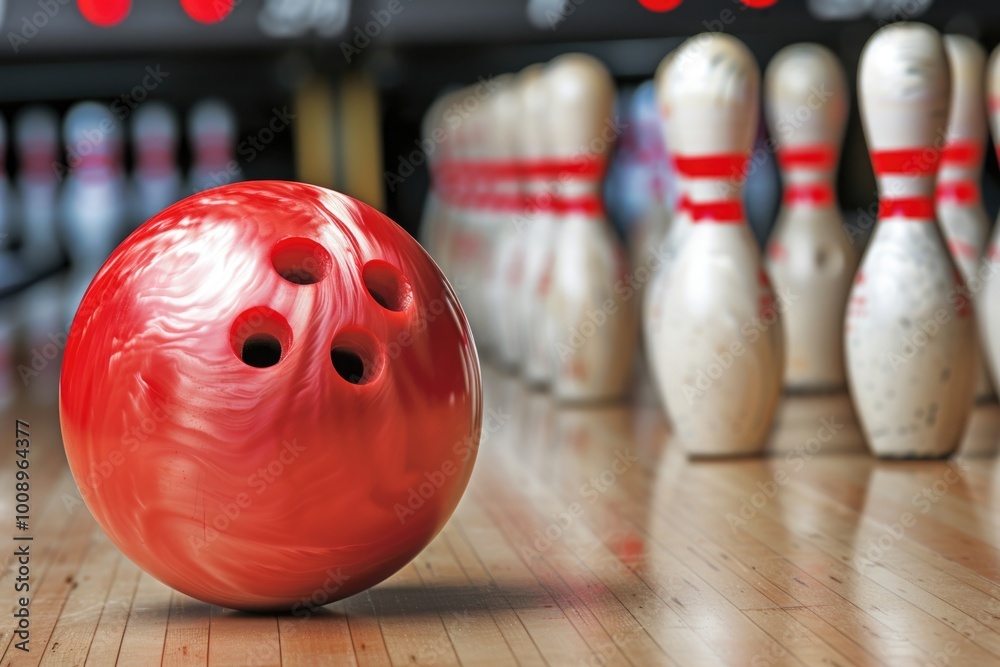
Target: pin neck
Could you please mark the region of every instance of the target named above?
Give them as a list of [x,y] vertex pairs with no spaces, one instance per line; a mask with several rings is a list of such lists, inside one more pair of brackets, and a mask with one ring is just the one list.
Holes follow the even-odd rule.
[[136,170],[146,177],[163,176],[171,173],[174,169],[175,165],[174,152],[170,145],[145,146],[139,149],[136,156]]
[[880,200],[879,205],[879,219],[894,219],[918,222],[935,222],[935,178],[941,162],[942,150],[936,146],[915,146],[888,150],[875,150],[870,153],[874,172],[878,179]]
[[941,160],[942,151],[938,148],[933,146],[922,146],[918,147],[888,150],[876,150],[871,152],[871,159],[876,176],[890,175],[895,176],[924,177],[935,175]]
[[777,156],[784,183],[783,203],[789,207],[828,208],[835,204],[835,196],[833,184],[833,172],[836,166],[837,154],[832,146],[825,144],[808,144],[810,145],[784,146],[779,149]]
[[792,207],[827,208],[833,206],[835,197],[832,185],[827,182],[817,182],[813,183],[792,183],[785,186],[783,196],[783,204]]
[[108,153],[92,153],[88,155],[80,155],[70,166],[73,174],[88,180],[98,180],[111,177],[118,173],[120,164],[119,166],[116,156]]
[[933,198],[928,196],[914,196],[912,197],[890,198],[880,198],[878,216],[880,220],[884,219],[899,218],[917,222],[935,222],[935,203]]
[[25,179],[36,181],[55,181],[56,167],[55,146],[51,144],[39,144],[35,146],[27,146],[21,151],[20,160],[20,172]]
[[198,167],[209,169],[223,166],[229,163],[232,158],[231,142],[225,137],[207,137],[196,141],[195,152],[195,162]]
[[741,190],[746,177],[749,157],[746,153],[722,153],[718,154],[691,155],[675,154],[673,158],[681,193],[677,203],[677,212],[688,215],[693,223],[744,224],[746,219],[741,199]]
[[800,170],[822,172],[831,172],[836,164],[836,152],[831,146],[821,144],[811,145],[791,146],[781,147],[778,152],[778,160],[780,169],[787,172]]
[[980,204],[981,196],[978,179],[983,159],[983,148],[978,142],[967,140],[957,139],[947,143],[943,151],[935,194],[936,202],[949,206],[976,206]]

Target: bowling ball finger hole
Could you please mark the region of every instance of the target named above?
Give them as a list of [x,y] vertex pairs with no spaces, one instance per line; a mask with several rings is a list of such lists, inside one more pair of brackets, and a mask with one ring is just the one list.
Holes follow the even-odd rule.
[[363,270],[363,280],[370,295],[381,307],[394,312],[401,312],[407,309],[412,301],[412,290],[410,284],[398,268],[384,261],[378,260],[372,260],[365,264]]
[[360,328],[349,328],[338,333],[331,346],[331,361],[335,370],[342,379],[351,384],[358,385],[370,384],[381,376],[384,366],[384,357],[380,345],[371,332]]
[[244,343],[241,353],[241,358],[247,365],[258,368],[265,368],[276,365],[281,357],[282,351],[280,343],[277,338],[269,334],[256,334],[249,337]]
[[277,243],[272,250],[271,255],[272,264],[277,273],[285,280],[294,284],[303,285],[316,284],[329,274],[332,264],[332,259],[326,249],[316,242],[309,239],[292,237],[284,239]]
[[266,307],[260,307],[245,311],[234,321],[230,334],[230,341],[233,352],[245,365],[257,368],[266,368],[274,366],[279,363],[285,353],[290,347],[292,340],[291,330],[286,320],[278,312]]

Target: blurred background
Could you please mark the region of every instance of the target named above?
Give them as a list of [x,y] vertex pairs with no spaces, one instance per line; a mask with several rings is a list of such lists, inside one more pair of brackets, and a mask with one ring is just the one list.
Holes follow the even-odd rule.
[[[574,50],[594,55],[608,66],[618,85],[617,109],[627,117],[634,90],[651,77],[664,55],[695,33],[721,30],[746,41],[763,69],[775,52],[793,42],[812,41],[828,46],[844,65],[852,92],[860,49],[874,30],[888,22],[909,18],[926,22],[945,32],[970,35],[990,51],[1000,39],[1000,4],[963,0],[488,0],[0,0],[0,110],[6,174],[0,185],[0,334],[5,383],[29,381],[14,371],[12,340],[16,338],[30,361],[51,339],[56,362],[67,316],[50,278],[67,274],[90,275],[126,233],[169,203],[202,189],[242,179],[294,179],[333,188],[379,207],[416,237],[429,184],[426,161],[418,156],[422,117],[437,95]],[[854,95],[837,183],[840,203],[848,220],[871,209],[876,195]],[[623,236],[632,211],[626,193],[632,168],[662,150],[632,122],[616,145],[605,188],[610,219]],[[747,210],[757,239],[766,239],[782,197],[773,151],[764,151],[746,187]],[[992,220],[1000,206],[1000,177],[995,156],[988,151],[982,187],[984,202]],[[762,117],[758,142],[767,141]]]

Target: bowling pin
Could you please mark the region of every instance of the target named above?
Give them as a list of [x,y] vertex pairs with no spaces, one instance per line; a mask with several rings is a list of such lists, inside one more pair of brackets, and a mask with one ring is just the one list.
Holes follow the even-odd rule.
[[117,119],[106,105],[95,102],[81,102],[70,108],[64,120],[64,127],[69,173],[61,202],[60,220],[71,264],[65,312],[66,322],[70,321],[83,294],[98,269],[122,239],[125,232],[125,185],[122,170],[122,131]]
[[[650,239],[648,251],[654,260],[652,264],[654,271],[643,292],[642,309],[643,338],[649,368],[658,366],[656,358],[659,348],[650,343],[658,338],[661,330],[664,295],[674,261],[688,236],[692,222],[686,205],[689,183],[684,174],[677,171],[672,154],[670,158],[675,179],[675,191],[672,199],[666,202],[668,224],[658,239]],[[675,51],[663,58],[657,69],[654,79],[657,106],[661,120],[661,138],[668,153],[670,152],[666,94],[666,75]]]
[[782,325],[758,246],[749,229],[742,205],[742,180],[758,126],[760,74],[753,56],[740,40],[724,34],[708,33],[691,38],[681,45],[667,67],[660,93],[667,114],[666,133],[682,183],[683,206],[691,227],[657,298],[661,299],[658,330],[648,344],[655,349],[652,371],[677,437],[689,454],[697,456],[724,456],[757,453],[764,447],[780,392],[784,358]]
[[525,236],[525,249],[519,317],[524,355],[522,374],[529,386],[540,387],[550,385],[553,375],[553,366],[549,350],[547,296],[550,288],[556,224],[553,206],[554,197],[553,186],[544,166],[555,161],[550,144],[552,139],[548,129],[548,116],[551,112],[543,65],[533,65],[521,71],[519,90],[522,120],[522,126],[519,138],[522,184],[525,200],[524,215],[518,222]]
[[524,259],[523,226],[517,223],[523,215],[524,201],[522,195],[515,138],[521,122],[518,80],[509,75],[499,80],[500,87],[494,91],[487,105],[488,117],[493,129],[489,136],[494,177],[494,189],[490,199],[492,208],[496,212],[494,241],[491,245],[495,252],[492,277],[488,284],[494,325],[498,335],[499,358],[506,367],[516,369],[522,363],[524,356],[517,319],[518,300],[521,287]]
[[[989,220],[980,196],[980,183],[987,133],[985,91],[985,52],[974,39],[958,35],[945,35],[944,40],[951,76],[951,99],[944,147],[938,172],[936,191],[936,210],[943,235],[953,258],[973,294],[981,290],[979,271],[988,238]],[[985,356],[980,353],[981,362],[977,374],[976,399],[983,400],[994,394]]]
[[441,168],[444,163],[443,147],[446,136],[443,126],[443,112],[448,96],[442,94],[433,101],[423,117],[421,125],[421,137],[427,162],[430,186],[425,199],[418,236],[421,244],[442,268],[440,242],[446,205],[442,192]]
[[176,160],[178,136],[178,127],[176,115],[166,104],[158,102],[148,102],[139,106],[132,119],[132,142],[135,166],[132,181],[135,224],[140,224],[181,198],[181,177]]
[[235,115],[230,107],[220,99],[210,98],[199,102],[191,109],[188,119],[188,133],[193,161],[193,165],[189,177],[189,191],[196,192],[242,180],[242,169],[233,157],[233,150],[238,129]]
[[549,96],[549,112],[546,116],[552,161],[546,168],[555,179],[556,219],[550,280],[545,300],[548,314],[549,351],[553,365],[552,388],[556,400],[573,402],[618,399],[626,393],[630,382],[637,339],[636,300],[626,284],[627,258],[605,215],[600,187],[607,160],[618,131],[613,113],[614,84],[607,69],[597,59],[581,54],[566,54],[551,61],[543,74]]
[[843,323],[847,300],[860,255],[845,232],[835,193],[836,170],[848,112],[848,95],[844,72],[832,52],[817,44],[797,44],[782,49],[770,62],[764,77],[766,111],[772,139],[776,142],[784,186],[783,203],[767,247],[766,264],[769,276],[787,308],[782,314],[785,331],[785,388],[792,390],[818,391],[842,389],[846,381],[843,357]]
[[27,263],[35,269],[43,271],[52,268],[62,260],[63,252],[57,229],[57,194],[59,182],[58,168],[59,132],[57,115],[50,108],[42,106],[28,106],[18,112],[12,125],[18,166],[17,177],[17,189],[20,201],[22,241],[22,252]]
[[860,58],[858,92],[864,131],[876,176],[879,196],[879,218],[851,290],[845,325],[845,350],[849,387],[862,429],[874,454],[884,457],[940,457],[956,449],[972,408],[977,364],[974,311],[964,291],[961,276],[949,254],[935,220],[934,193],[941,141],[947,125],[950,84],[948,63],[942,39],[935,29],[920,23],[897,23],[881,28],[867,42]]
[[456,181],[460,171],[457,167],[460,117],[456,114],[453,107],[458,95],[454,92],[442,97],[434,121],[436,128],[433,132],[440,130],[441,143],[435,150],[436,156],[431,163],[433,185],[436,193],[437,203],[435,218],[431,223],[427,241],[433,249],[432,254],[446,275],[454,282],[452,258],[453,235],[459,231],[459,218],[461,211],[459,207],[460,190]]
[[[459,118],[457,133],[458,160],[453,167],[458,204],[456,233],[452,235],[451,260],[455,268],[455,288],[468,317],[477,345],[477,351],[485,358],[492,357],[497,348],[496,332],[491,327],[491,318],[486,294],[488,278],[491,274],[492,249],[489,240],[494,219],[485,206],[491,185],[487,167],[488,155],[486,136],[490,130],[483,102],[475,94],[475,85],[463,89],[460,101],[463,111]],[[474,104],[466,104],[473,99],[478,101]]]
[[[985,256],[985,262],[980,273],[983,283],[978,302],[981,306],[980,319],[981,340],[992,375],[993,383],[1000,383],[1000,223],[994,227]],[[995,48],[990,56],[987,69],[987,105],[995,149],[1000,157],[1000,48]]]

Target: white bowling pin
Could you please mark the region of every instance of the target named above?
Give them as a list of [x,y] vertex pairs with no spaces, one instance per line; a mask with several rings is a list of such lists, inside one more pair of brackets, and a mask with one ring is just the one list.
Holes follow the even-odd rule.
[[459,230],[459,219],[461,212],[459,205],[460,189],[456,178],[459,172],[457,168],[459,155],[459,134],[458,129],[461,119],[454,107],[459,94],[454,92],[442,97],[434,119],[435,129],[431,130],[432,135],[440,130],[438,136],[442,139],[436,150],[436,158],[431,163],[433,184],[437,200],[435,218],[430,224],[427,241],[432,249],[432,254],[444,273],[454,282],[452,256],[452,235]]
[[[994,383],[1000,383],[1000,224],[996,224],[986,252],[986,261],[978,274],[982,279],[983,285],[977,301],[981,308],[979,313],[981,338]],[[1000,156],[1000,47],[994,49],[989,59],[987,70],[987,88],[989,116],[995,150]]]
[[64,127],[69,173],[61,202],[60,221],[71,263],[71,269],[65,315],[70,320],[92,277],[121,240],[125,232],[125,187],[122,169],[122,131],[118,122],[107,106],[96,102],[81,102],[70,108],[64,120]]
[[50,268],[60,262],[63,252],[57,229],[57,194],[59,182],[59,137],[58,118],[54,111],[45,106],[28,106],[18,112],[12,125],[18,165],[17,186],[21,207],[22,251],[28,264],[39,270]]
[[785,330],[785,385],[787,389],[811,391],[841,389],[846,382],[843,355],[843,323],[847,300],[860,255],[845,232],[835,193],[836,170],[848,112],[848,93],[843,70],[831,51],[817,44],[797,44],[782,49],[768,65],[764,79],[766,111],[772,138],[777,144],[784,186],[783,203],[767,247],[767,271],[786,308],[781,315]]
[[496,212],[494,240],[491,244],[494,252],[493,272],[488,291],[495,330],[498,334],[499,359],[509,368],[518,368],[523,361],[524,352],[517,320],[524,260],[523,227],[517,223],[523,214],[524,204],[520,184],[517,157],[516,135],[522,122],[518,79],[508,76],[498,80],[500,86],[491,96],[487,108],[493,130],[489,135],[491,150],[491,160],[494,164],[494,189],[491,197],[492,209]]
[[497,338],[493,328],[486,295],[488,279],[491,274],[492,249],[489,244],[490,233],[495,219],[485,206],[492,186],[488,169],[488,148],[486,139],[490,130],[483,103],[475,94],[475,85],[463,89],[459,103],[463,110],[459,118],[456,147],[459,156],[453,168],[453,178],[457,193],[457,215],[455,232],[451,236],[450,262],[454,268],[454,279],[457,292],[468,318],[481,356],[490,358],[496,350]]
[[232,157],[238,129],[236,117],[229,105],[219,99],[209,98],[199,102],[190,110],[187,129],[193,160],[193,165],[189,177],[189,191],[196,192],[242,180],[242,171],[239,163]]
[[544,386],[551,383],[553,367],[549,350],[547,296],[551,282],[556,223],[553,207],[555,192],[546,170],[546,165],[554,162],[550,145],[552,139],[548,130],[548,116],[551,112],[550,100],[542,65],[533,65],[521,71],[519,90],[523,121],[520,135],[520,157],[525,201],[524,214],[516,222],[525,237],[525,251],[519,319],[525,359],[521,370],[524,378],[531,386]]
[[176,116],[170,107],[161,102],[148,102],[139,106],[132,118],[132,145],[135,165],[132,180],[134,213],[133,218],[136,224],[140,224],[181,198],[181,177],[176,160],[178,137],[178,125]]
[[649,345],[655,348],[653,372],[676,435],[690,455],[723,456],[760,452],[765,443],[780,393],[784,358],[782,325],[757,244],[748,227],[741,199],[744,174],[757,129],[760,73],[752,55],[740,40],[723,34],[707,33],[691,38],[681,45],[669,64],[660,92],[668,113],[667,136],[683,186],[684,208],[692,224],[669,273],[669,279],[657,296],[661,300],[660,325]]
[[445,215],[446,204],[441,191],[441,168],[444,162],[444,148],[446,136],[443,125],[443,111],[448,99],[448,95],[442,95],[433,101],[423,117],[421,125],[421,137],[426,158],[430,185],[425,199],[418,236],[421,244],[443,269],[441,262],[441,249],[439,244],[442,234],[441,225]]
[[861,115],[879,191],[879,217],[851,291],[846,322],[845,349],[849,386],[862,429],[874,454],[885,457],[939,457],[956,449],[972,408],[977,364],[974,312],[957,269],[948,252],[935,220],[934,201],[935,178],[948,115],[950,76],[943,41],[935,29],[920,23],[896,23],[882,28],[869,39],[860,57],[858,90]]
[[[985,88],[985,52],[974,39],[958,35],[945,35],[944,40],[951,76],[951,99],[944,148],[938,172],[936,192],[936,210],[941,229],[953,258],[974,297],[982,287],[979,275],[988,238],[989,220],[980,196],[980,181],[987,135]],[[984,353],[981,358],[977,379],[976,398],[981,400],[991,397],[993,390]]]
[[557,219],[550,280],[546,300],[548,314],[549,348],[553,365],[553,394],[558,401],[594,401],[620,398],[628,391],[637,339],[636,298],[626,290],[627,261],[625,252],[606,219],[600,193],[601,178],[618,129],[613,113],[614,84],[607,69],[597,59],[581,54],[569,54],[557,57],[547,65],[544,76],[549,96],[548,132],[553,160],[547,168],[556,181]]
[[[677,171],[674,158],[671,154],[670,158],[675,186],[672,198],[667,201],[668,226],[658,239],[651,239],[647,250],[652,257],[653,274],[643,292],[642,311],[643,336],[648,365],[651,369],[658,365],[657,356],[659,347],[650,343],[658,338],[662,323],[664,296],[674,262],[690,231],[692,222],[686,203],[688,198],[689,178]],[[657,104],[661,118],[661,134],[666,150],[670,152],[669,139],[665,78],[675,51],[663,58],[657,69],[654,79]]]

